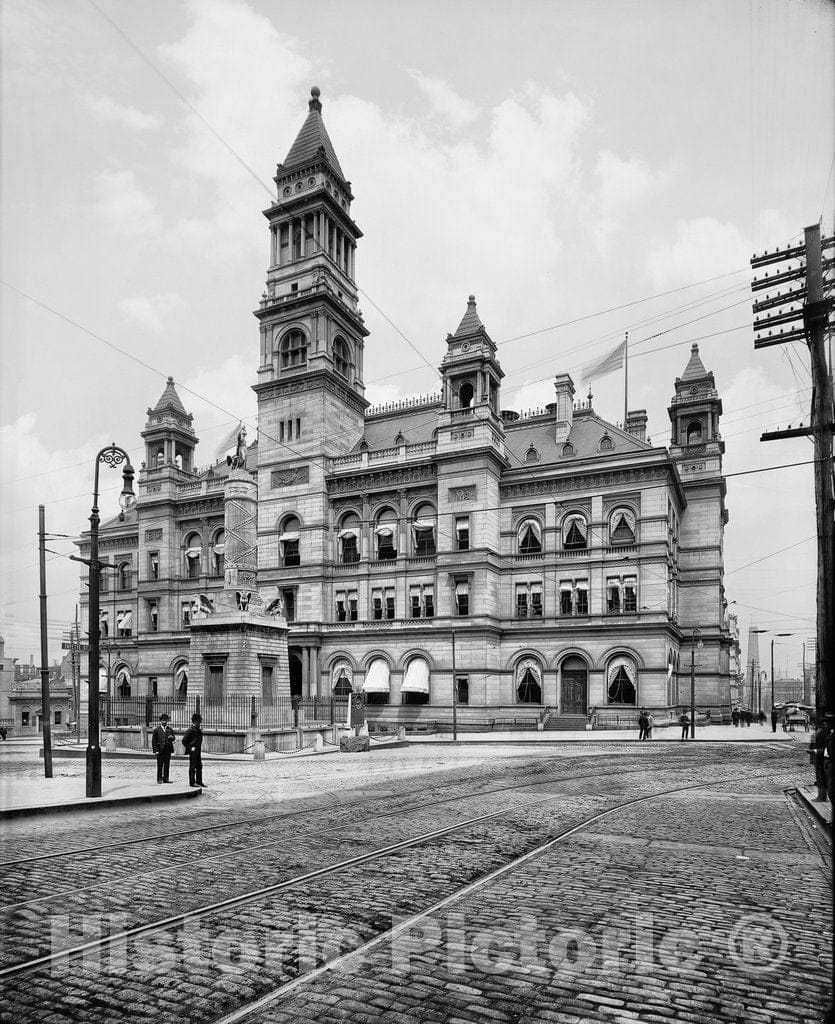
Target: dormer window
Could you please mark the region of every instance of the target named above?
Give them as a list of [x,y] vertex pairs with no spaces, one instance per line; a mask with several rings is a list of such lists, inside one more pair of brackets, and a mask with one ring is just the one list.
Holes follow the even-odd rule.
[[599,443],[599,451],[608,451],[614,449],[614,443],[612,439],[609,435],[604,435],[601,439]]
[[525,463],[537,463],[540,459],[539,453],[535,447],[532,444],[528,449],[525,456]]
[[304,334],[299,330],[291,330],[281,341],[279,350],[280,354],[280,365],[282,370],[290,370],[303,367],[307,364],[307,342]]
[[575,450],[574,445],[570,443],[567,443],[563,445],[561,453],[562,457],[567,458],[575,456]]

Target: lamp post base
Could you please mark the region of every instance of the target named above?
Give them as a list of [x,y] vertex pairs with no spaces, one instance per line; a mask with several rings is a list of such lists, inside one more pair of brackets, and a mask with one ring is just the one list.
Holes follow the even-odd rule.
[[101,797],[102,793],[101,784],[101,747],[97,744],[95,745],[88,745],[86,752],[86,797],[89,798]]

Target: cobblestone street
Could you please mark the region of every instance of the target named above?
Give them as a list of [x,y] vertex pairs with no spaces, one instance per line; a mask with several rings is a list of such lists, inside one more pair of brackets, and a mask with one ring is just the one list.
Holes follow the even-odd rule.
[[[830,996],[828,846],[819,826],[791,794],[810,774],[803,744],[590,744],[562,746],[413,747],[264,763],[211,761],[213,788],[196,801],[6,821],[1,854],[3,1021],[157,1020],[164,988],[166,1015],[189,1021],[306,1021],[809,1022],[821,1020]],[[0,769],[9,778],[38,772],[32,754],[5,753]],[[127,779],[148,765],[107,762],[105,774]],[[81,765],[57,760],[57,772],[79,773]]]

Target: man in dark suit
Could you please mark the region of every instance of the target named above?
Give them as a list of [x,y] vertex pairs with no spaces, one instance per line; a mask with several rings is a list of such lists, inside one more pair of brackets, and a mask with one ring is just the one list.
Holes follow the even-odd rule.
[[189,786],[197,788],[206,788],[202,778],[202,758],[201,754],[203,738],[202,727],[201,729],[202,717],[195,713],[192,717],[192,724],[182,738],[182,742],[189,755]]
[[157,759],[157,784],[170,783],[169,775],[170,759],[174,748],[175,734],[169,725],[169,718],[168,714],[161,714],[158,723],[152,734],[152,749]]

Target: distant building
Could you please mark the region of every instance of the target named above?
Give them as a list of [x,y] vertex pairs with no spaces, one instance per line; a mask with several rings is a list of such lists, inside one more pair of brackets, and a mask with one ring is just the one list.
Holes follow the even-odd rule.
[[[0,636],[0,723],[17,736],[36,735],[42,730],[42,701],[40,668],[35,669],[32,657],[28,665],[19,665],[16,660],[5,656],[5,640]],[[58,666],[53,666],[50,671],[50,716],[53,729],[64,730],[69,722],[72,699],[71,688],[62,677]]]
[[[465,715],[502,707],[516,717],[611,721],[644,705],[673,716],[690,697],[690,649],[695,651],[696,704],[720,716],[729,714],[733,640],[724,608],[723,533],[727,517],[720,431],[721,397],[694,344],[681,377],[672,382],[670,448],[648,441],[644,410],[629,412],[622,426],[603,419],[589,399],[575,403],[572,377],[556,375],[553,403],[529,414],[502,408],[498,351],[470,296],[459,324],[436,349],[441,378],[440,393],[370,409],[365,394],[366,329],[358,304],[353,257],[361,232],[351,215],[352,194],[322,121],[317,89],[305,123],[276,175],[277,197],[267,210],[271,261],[258,310],[258,443],[250,447],[248,465],[258,481],[258,580],[262,595],[281,601],[290,625],[289,664],[292,693],[303,698],[363,690],[372,718],[447,720],[454,701]],[[209,671],[189,661],[189,630],[195,616],[209,616],[224,573],[223,463],[197,469],[194,422],[170,378],[142,431],[145,447],[136,508],[101,525],[99,554],[111,564],[101,577],[101,632],[110,648],[114,695],[186,696],[190,674]]]

